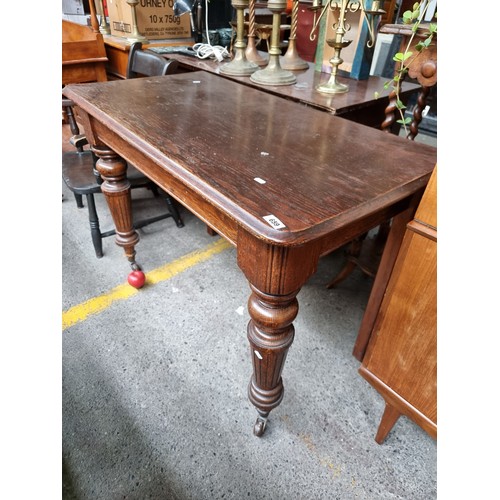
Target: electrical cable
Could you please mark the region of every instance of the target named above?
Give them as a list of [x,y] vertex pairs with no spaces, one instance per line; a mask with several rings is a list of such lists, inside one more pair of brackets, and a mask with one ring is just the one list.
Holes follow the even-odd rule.
[[195,52],[197,57],[201,59],[212,58],[212,59],[216,58],[219,63],[223,61],[224,57],[229,58],[230,55],[226,47],[223,47],[219,45],[211,45],[210,40],[208,26],[208,0],[205,0],[205,21],[206,37],[207,43],[196,43],[192,48]]

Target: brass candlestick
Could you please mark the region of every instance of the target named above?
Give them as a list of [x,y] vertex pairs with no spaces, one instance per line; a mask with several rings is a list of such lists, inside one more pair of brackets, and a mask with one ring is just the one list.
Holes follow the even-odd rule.
[[[337,22],[332,25],[335,30],[335,38],[326,40],[327,44],[334,49],[334,55],[329,61],[332,67],[331,75],[328,82],[317,86],[316,90],[323,93],[331,94],[347,92],[350,87],[337,81],[337,75],[339,66],[344,62],[340,56],[341,50],[349,45],[352,41],[344,38],[345,33],[350,30],[350,26],[345,19],[347,8],[351,12],[356,12],[361,9],[367,23],[370,37],[366,43],[367,47],[373,47],[375,40],[375,18],[385,13],[380,7],[380,0],[371,0],[327,0],[327,2],[322,8],[321,0],[313,0],[313,5],[310,9],[314,11],[314,17],[313,26],[310,36],[312,42],[315,38],[315,33],[320,21],[327,9],[334,10],[339,9],[339,16]],[[318,18],[316,18],[316,11],[322,9]],[[370,2],[371,8],[366,8],[366,2]]]
[[296,46],[297,30],[298,20],[299,0],[293,0],[291,20],[291,28],[287,51],[281,61],[281,67],[288,70],[297,70],[308,69],[309,65],[306,61],[303,60],[298,53]]
[[232,0],[231,2],[233,7],[236,11],[237,17],[237,38],[234,47],[234,56],[231,62],[225,64],[220,67],[220,73],[235,76],[248,76],[254,73],[260,67],[255,63],[248,60],[245,53],[246,43],[244,39],[244,9],[248,7],[249,3],[249,0]]
[[249,13],[248,32],[247,39],[247,46],[245,52],[246,58],[260,66],[264,66],[268,63],[268,59],[261,56],[257,50],[255,41],[256,35],[255,10],[255,6],[256,0],[249,0],[249,5],[248,9]]
[[148,42],[147,38],[140,33],[138,29],[136,10],[136,7],[140,0],[126,0],[127,4],[129,4],[131,8],[132,14],[132,32],[130,37],[127,37],[127,41],[132,44],[138,41],[141,42]]
[[103,4],[102,0],[98,0],[100,14],[100,18],[99,29],[100,33],[104,35],[109,35],[110,33],[110,28],[106,20],[106,18]]
[[334,49],[334,55],[329,61],[332,67],[329,80],[326,83],[318,85],[316,88],[319,92],[331,94],[347,92],[349,89],[349,85],[341,83],[337,81],[338,68],[344,61],[340,56],[341,50],[349,45],[353,41],[349,40],[345,40],[340,36],[337,35],[335,39],[331,39],[327,40],[327,44]]
[[338,67],[343,63],[343,59],[340,56],[341,50],[346,47],[349,46],[352,40],[345,40],[344,36],[346,32],[350,27],[348,24],[346,30],[345,13],[348,3],[347,1],[343,1],[340,7],[340,11],[338,20],[336,26],[335,38],[326,40],[327,44],[334,49],[334,55],[329,61],[332,67],[330,78],[326,83],[318,85],[316,88],[319,92],[326,93],[340,93],[347,92],[349,88],[348,85],[338,82],[337,79]]
[[266,67],[255,72],[250,77],[251,81],[264,85],[290,85],[296,83],[296,77],[289,71],[282,68],[280,64],[280,59],[281,51],[279,42],[280,38],[280,23],[281,13],[286,9],[286,0],[268,0],[268,8],[273,14],[273,20],[271,40],[271,47],[269,50],[269,61]]

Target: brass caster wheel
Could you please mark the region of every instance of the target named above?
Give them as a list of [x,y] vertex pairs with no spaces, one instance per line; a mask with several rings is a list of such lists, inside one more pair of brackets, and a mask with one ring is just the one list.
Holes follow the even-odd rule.
[[254,426],[254,430],[253,431],[255,436],[260,437],[264,434],[266,428],[267,420],[267,415],[266,417],[260,416],[258,416]]
[[132,271],[140,271],[142,270],[139,264],[134,260],[133,260],[131,261],[130,262],[130,266],[131,264]]

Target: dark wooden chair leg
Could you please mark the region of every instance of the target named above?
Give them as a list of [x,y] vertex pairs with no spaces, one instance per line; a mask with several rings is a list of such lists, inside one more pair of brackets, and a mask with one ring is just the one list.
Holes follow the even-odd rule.
[[387,240],[390,229],[391,228],[392,220],[389,220],[384,222],[379,226],[376,237],[376,244],[377,248],[381,248],[383,251],[383,248]]
[[152,192],[155,198],[159,197],[160,194],[157,185],[153,183],[151,183],[148,187]]
[[80,208],[84,208],[82,195],[74,193],[74,197],[76,202],[77,207]]
[[180,216],[179,212],[175,203],[171,197],[167,194],[165,192],[164,197],[164,198],[168,206],[170,213],[176,224],[178,228],[180,228],[184,227],[184,224]]
[[353,240],[349,245],[347,252],[347,260],[345,264],[338,274],[327,284],[327,288],[330,289],[336,286],[344,280],[355,270],[358,265],[358,258],[361,252],[363,242],[367,235],[367,232],[360,237]]
[[94,195],[91,193],[86,195],[87,202],[88,206],[89,220],[91,232],[92,239],[97,259],[103,257],[102,240],[102,235],[100,230],[100,226],[96,208]]
[[354,260],[348,260],[347,261],[339,273],[327,284],[326,288],[329,289],[333,288],[344,280],[355,270],[357,266]]
[[374,239],[370,240],[370,252],[364,250],[366,255],[362,259],[363,246],[366,246],[365,240],[366,240],[368,233],[363,234],[361,237],[357,238],[351,242],[346,253],[346,262],[338,274],[327,284],[327,288],[330,289],[336,286],[344,280],[358,267],[367,277],[374,278],[378,268],[383,250],[385,246],[391,226],[391,220],[383,222],[379,227],[378,231]]

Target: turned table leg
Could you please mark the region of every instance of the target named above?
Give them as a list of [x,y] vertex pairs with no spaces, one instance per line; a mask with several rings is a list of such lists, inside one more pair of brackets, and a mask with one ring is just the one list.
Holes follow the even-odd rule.
[[130,183],[126,176],[127,163],[111,149],[105,146],[100,145],[98,146],[93,146],[92,150],[99,159],[96,164],[96,167],[103,180],[101,189],[105,197],[111,213],[116,229],[116,235],[115,240],[116,244],[124,248],[125,254],[131,265],[132,269],[140,269],[135,260],[135,246],[139,241],[139,236],[133,226],[130,187]]
[[282,374],[288,350],[292,344],[294,336],[293,322],[297,315],[299,307],[296,297],[301,287],[316,270],[319,257],[319,250],[313,246],[288,247],[270,244],[240,229],[237,242],[238,264],[250,283],[251,293],[248,303],[250,319],[247,330],[247,336],[249,341],[253,366],[253,374],[249,383],[248,394],[250,401],[257,408],[258,415],[254,428],[254,435],[262,436],[265,430],[269,413],[281,403],[284,393]]
[[248,325],[247,334],[250,345],[253,365],[253,374],[251,378],[248,391],[249,399],[257,409],[259,415],[254,427],[254,434],[259,437],[264,433],[269,412],[281,403],[283,396],[284,390],[281,376],[288,350],[294,339],[294,327],[292,323],[298,312],[298,303],[296,297],[298,290],[288,295],[282,296],[275,296],[263,293],[251,285],[252,293],[249,300],[248,307],[251,319]]

